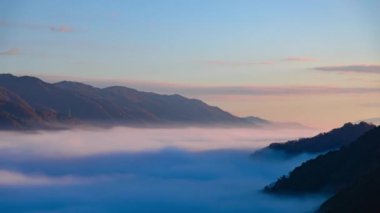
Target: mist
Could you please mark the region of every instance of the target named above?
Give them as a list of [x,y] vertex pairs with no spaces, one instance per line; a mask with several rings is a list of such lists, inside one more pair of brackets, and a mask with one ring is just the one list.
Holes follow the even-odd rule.
[[302,162],[313,157],[312,155],[303,155],[293,158],[283,158],[279,155],[251,159],[250,154],[272,142],[278,142],[315,134],[315,130],[281,130],[238,128],[221,129],[213,128],[144,129],[119,127],[110,129],[97,129],[38,132],[32,133],[0,132],[0,212],[7,212],[311,212],[326,198],[322,196],[312,197],[279,197],[267,195],[260,192],[262,188],[288,172]]

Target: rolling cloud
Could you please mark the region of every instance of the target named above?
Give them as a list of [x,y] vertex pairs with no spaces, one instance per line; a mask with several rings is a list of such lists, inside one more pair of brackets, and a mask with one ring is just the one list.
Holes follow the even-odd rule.
[[0,212],[7,212],[205,212],[222,212],[226,213],[243,212],[307,212],[318,206],[326,197],[280,197],[266,195],[260,192],[263,186],[275,180],[313,155],[304,155],[289,159],[277,154],[255,158],[248,157],[255,148],[264,146],[271,142],[308,134],[260,129],[218,129],[214,128],[166,129],[113,128],[108,130],[94,131],[84,130],[49,132],[41,132],[33,134],[20,134],[13,132],[0,132]]
[[330,72],[335,72],[354,73],[365,73],[380,74],[380,65],[346,65],[344,66],[333,66],[317,67],[313,68],[314,70]]

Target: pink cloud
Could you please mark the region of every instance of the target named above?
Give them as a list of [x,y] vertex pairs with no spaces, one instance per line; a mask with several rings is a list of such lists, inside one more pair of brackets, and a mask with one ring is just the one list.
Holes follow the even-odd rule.
[[299,56],[295,56],[297,57],[288,57],[284,59],[284,61],[293,62],[313,62],[318,61],[318,59],[309,57]]
[[273,60],[261,61],[238,61],[218,60],[211,60],[205,61],[207,64],[223,66],[243,66],[262,65],[271,65],[275,64],[279,62],[315,62],[319,60],[315,58],[300,56],[296,56],[298,57],[289,57],[282,59]]
[[380,74],[380,65],[369,65],[364,64],[360,65],[350,65],[336,66],[332,66],[318,67],[312,68],[315,70],[328,72],[332,72],[351,73],[365,73]]
[[2,56],[12,56],[20,54],[20,50],[17,48],[13,48],[0,52],[1,57]]

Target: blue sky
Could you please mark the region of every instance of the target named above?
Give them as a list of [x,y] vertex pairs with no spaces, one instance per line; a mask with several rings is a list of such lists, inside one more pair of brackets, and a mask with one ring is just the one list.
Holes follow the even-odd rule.
[[[291,1],[271,0],[263,1],[227,0],[127,1],[110,0],[106,1],[64,1],[60,0],[12,1],[0,0],[0,65],[2,72],[43,76],[62,76],[75,78],[124,79],[129,81],[162,82],[169,84],[213,86],[285,86],[292,85],[354,87],[379,87],[379,78],[380,44],[380,15],[377,11],[380,6],[380,2],[375,0],[323,0],[315,1],[297,0]],[[365,67],[357,73],[347,70],[325,73],[312,68],[321,67],[352,66],[351,65],[375,66],[375,74],[360,73]],[[249,114],[252,112],[235,110],[239,114]],[[205,97],[211,102],[216,104],[215,99]]]

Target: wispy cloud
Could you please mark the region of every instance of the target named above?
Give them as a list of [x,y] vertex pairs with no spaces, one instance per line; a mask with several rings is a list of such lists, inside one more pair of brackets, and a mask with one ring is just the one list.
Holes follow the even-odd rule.
[[51,26],[50,29],[51,31],[58,32],[72,32],[75,30],[71,27],[66,25],[62,25],[60,26]]
[[345,65],[343,66],[331,66],[317,67],[313,68],[314,70],[330,72],[336,72],[355,73],[367,73],[380,74],[380,65]]
[[40,75],[41,78],[51,82],[55,82],[63,80],[81,81],[101,88],[110,86],[119,85],[133,88],[144,91],[148,91],[167,94],[174,94],[176,93],[196,97],[200,95],[230,95],[253,96],[283,96],[306,95],[323,95],[346,94],[380,94],[380,87],[339,87],[335,86],[311,85],[307,86],[293,85],[276,86],[276,85],[261,86],[251,85],[216,85],[194,84],[186,84],[167,82],[143,81],[130,80],[126,79],[83,78],[64,76],[52,76]]
[[319,86],[208,86],[204,87],[198,87],[176,88],[180,93],[193,95],[197,94],[210,95],[232,95],[255,96],[283,96],[306,95],[345,94],[359,94],[380,93],[380,88],[358,87],[341,87]]
[[296,57],[288,57],[281,59],[270,60],[260,61],[254,61],[256,60],[248,61],[226,60],[209,60],[203,61],[207,64],[222,66],[244,66],[263,65],[273,65],[277,63],[288,62],[314,62],[319,61],[318,59],[309,57],[302,56],[298,56]]
[[67,25],[44,25],[28,23],[12,23],[4,21],[0,21],[0,27],[19,28],[31,30],[38,30],[45,31],[58,32],[65,33],[77,31],[71,26]]
[[0,52],[0,56],[12,56],[20,54],[20,49],[16,48],[13,48]]
[[218,60],[207,60],[209,61],[204,61],[208,64],[214,65],[227,66],[243,66],[260,65],[271,65],[275,62],[269,61],[236,61]]
[[318,59],[309,57],[300,56],[297,56],[293,57],[288,57],[284,59],[284,61],[293,62],[314,62],[318,61]]

